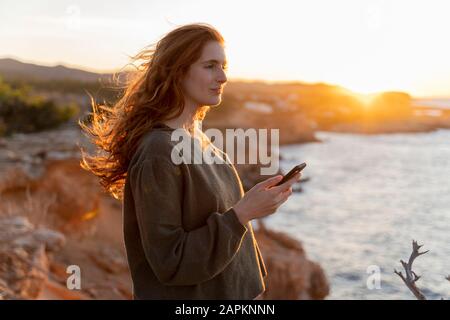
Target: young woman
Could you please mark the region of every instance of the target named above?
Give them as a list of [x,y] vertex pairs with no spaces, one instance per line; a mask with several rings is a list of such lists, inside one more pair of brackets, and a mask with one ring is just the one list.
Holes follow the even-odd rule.
[[224,40],[217,30],[206,24],[192,24],[177,28],[166,35],[154,46],[139,53],[134,59],[144,61],[127,87],[123,96],[113,108],[94,106],[92,128],[79,124],[90,134],[94,143],[106,152],[106,156],[89,156],[83,153],[82,167],[97,175],[103,187],[123,202],[124,237],[128,261],[133,283],[133,295],[135,299],[254,299],[265,291],[264,278],[267,272],[249,220],[273,214],[292,193],[292,184],[300,180],[300,174],[280,186],[275,186],[283,177],[277,176],[263,181],[244,194],[241,182],[233,164],[229,162],[208,164],[174,163],[172,155],[178,144],[171,137],[176,130],[181,130],[203,149],[212,143],[201,131],[198,124],[204,118],[209,106],[218,105],[227,79]]

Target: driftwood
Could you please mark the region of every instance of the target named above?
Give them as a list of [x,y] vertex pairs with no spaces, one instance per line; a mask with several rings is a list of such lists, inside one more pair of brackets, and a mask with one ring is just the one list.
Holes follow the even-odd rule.
[[417,288],[416,283],[420,278],[422,276],[418,276],[412,269],[412,266],[415,259],[419,256],[424,254],[428,252],[429,250],[423,252],[419,252],[419,249],[424,245],[418,245],[418,243],[413,240],[412,245],[413,249],[407,264],[405,261],[401,260],[400,261],[405,271],[406,276],[405,277],[401,271],[393,270],[403,281],[408,288],[414,295],[417,299],[422,300],[426,300],[425,295]]

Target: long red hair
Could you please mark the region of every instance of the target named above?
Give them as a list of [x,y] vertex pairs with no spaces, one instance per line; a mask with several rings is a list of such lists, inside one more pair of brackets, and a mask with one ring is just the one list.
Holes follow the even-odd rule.
[[[210,41],[216,41],[224,45],[224,40],[220,33],[208,24],[190,24],[176,28],[161,38],[157,43],[147,47],[132,58],[132,63],[141,62],[128,78],[122,96],[113,106],[99,105],[92,101],[93,112],[90,113],[91,125],[78,121],[78,123],[91,141],[103,155],[99,153],[94,156],[87,154],[81,147],[82,159],[80,163],[82,168],[91,172],[100,178],[100,184],[106,192],[110,193],[117,199],[122,199],[125,180],[129,164],[144,134],[150,130],[154,125],[179,116],[183,112],[184,104],[184,98],[181,86],[181,79],[187,72],[190,66],[200,58],[204,45]],[[207,106],[198,110],[196,118],[202,120],[209,108]]]

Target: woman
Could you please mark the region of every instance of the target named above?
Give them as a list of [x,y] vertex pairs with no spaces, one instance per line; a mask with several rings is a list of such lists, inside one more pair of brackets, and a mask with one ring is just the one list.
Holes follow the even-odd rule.
[[211,147],[211,142],[201,131],[198,124],[204,118],[209,106],[220,104],[222,91],[227,80],[224,40],[217,30],[206,24],[193,24],[180,27],[167,34],[152,48],[143,51],[133,59],[144,61],[127,87],[123,96],[113,108],[94,106],[92,128],[79,124],[93,137],[92,141],[105,151],[108,156],[91,157],[83,153],[82,166],[100,177],[102,186],[123,202],[124,240],[133,283],[133,298],[138,299],[253,299],[265,291],[264,278],[267,272],[249,221],[272,214],[292,193],[291,185],[300,180],[300,174],[280,186],[275,186],[283,176],[278,176],[265,180],[244,194],[239,176],[227,157],[224,163],[175,164],[172,157],[177,143],[170,138],[176,130],[181,130],[193,141],[199,142],[200,148]]

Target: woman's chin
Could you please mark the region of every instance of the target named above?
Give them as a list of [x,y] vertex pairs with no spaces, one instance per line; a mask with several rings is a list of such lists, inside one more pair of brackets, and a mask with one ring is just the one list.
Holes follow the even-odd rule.
[[219,96],[216,98],[211,99],[211,100],[208,105],[212,107],[218,106],[221,102],[221,97]]
[[206,99],[197,100],[197,105],[208,106],[213,107],[219,105],[222,101],[221,96],[219,95],[215,96],[211,96]]

